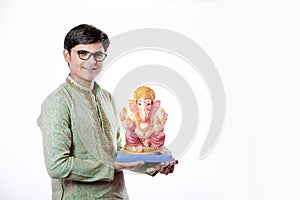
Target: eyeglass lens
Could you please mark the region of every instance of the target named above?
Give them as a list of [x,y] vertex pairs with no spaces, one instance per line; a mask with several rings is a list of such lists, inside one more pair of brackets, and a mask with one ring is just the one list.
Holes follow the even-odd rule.
[[93,55],[96,61],[103,61],[105,58],[106,56],[107,55],[102,52],[99,52],[91,53],[87,51],[83,50],[79,50],[81,51],[78,51],[79,58],[83,60],[87,60]]

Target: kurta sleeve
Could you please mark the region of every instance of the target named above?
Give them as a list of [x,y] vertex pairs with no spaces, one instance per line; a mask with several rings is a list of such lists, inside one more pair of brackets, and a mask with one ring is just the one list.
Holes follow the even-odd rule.
[[121,139],[119,124],[120,124],[119,120],[119,116],[116,108],[116,104],[114,99],[112,95],[109,92],[109,96],[113,109],[114,116],[116,120],[116,126],[118,127],[117,130],[117,150],[123,149],[122,148],[122,137]]
[[38,120],[38,124],[41,129],[43,137],[43,145],[45,161],[48,173],[52,178],[65,179],[84,182],[103,181],[111,181],[114,177],[114,168],[113,163],[109,163],[96,160],[87,159],[85,160],[77,158],[71,155],[72,141],[72,134],[70,128],[70,111],[64,98],[59,96],[49,96],[42,105],[42,110]]

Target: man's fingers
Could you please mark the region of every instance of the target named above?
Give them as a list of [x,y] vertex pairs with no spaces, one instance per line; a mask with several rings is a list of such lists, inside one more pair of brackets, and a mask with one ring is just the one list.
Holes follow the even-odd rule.
[[170,164],[171,165],[165,166],[163,167],[161,171],[163,172],[160,172],[166,175],[170,173],[173,173],[175,166]]
[[165,167],[165,163],[159,163],[159,164],[155,166],[155,169],[160,172],[163,167],[164,165]]
[[173,166],[177,164],[178,164],[178,160],[172,160],[171,162],[167,162],[158,164],[156,167],[158,169],[163,168],[161,167]]
[[177,163],[178,165],[178,160],[173,160],[170,162],[160,163],[160,164],[156,166],[156,170],[163,174],[168,175],[166,174],[172,173],[174,172],[175,166]]
[[144,161],[137,161],[135,162],[121,163],[121,165],[123,168],[124,169],[128,169],[143,165],[144,163]]
[[174,165],[178,164],[178,160],[172,160],[170,164],[173,165]]
[[145,164],[145,162],[143,161],[135,161],[137,162],[132,162],[131,165],[131,167],[135,167],[140,166]]
[[137,161],[135,162],[115,162],[115,167],[117,170],[128,169],[129,169],[140,166],[145,164],[144,161]]
[[173,173],[175,168],[175,166],[173,165],[169,167],[169,173]]

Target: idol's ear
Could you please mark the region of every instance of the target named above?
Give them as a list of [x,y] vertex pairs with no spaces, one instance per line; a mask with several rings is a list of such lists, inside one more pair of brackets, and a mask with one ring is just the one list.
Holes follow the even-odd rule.
[[157,100],[152,103],[151,116],[153,115],[159,110],[161,102],[159,101],[161,100]]
[[128,100],[129,109],[132,113],[136,113],[138,111],[136,101],[134,100]]

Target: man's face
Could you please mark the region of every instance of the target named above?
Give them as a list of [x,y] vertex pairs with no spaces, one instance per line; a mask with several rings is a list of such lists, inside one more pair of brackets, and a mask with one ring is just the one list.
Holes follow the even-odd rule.
[[87,44],[80,44],[75,46],[71,49],[70,54],[65,48],[64,51],[64,57],[66,62],[69,63],[70,70],[70,74],[72,78],[84,86],[89,86],[94,80],[100,72],[102,68],[103,64],[103,62],[98,62],[96,61],[94,56],[92,54],[87,60],[83,60],[79,58],[88,58],[85,54],[89,55],[89,53],[104,52],[103,46],[101,42],[95,42],[97,43]]

